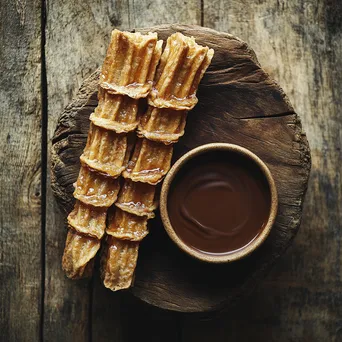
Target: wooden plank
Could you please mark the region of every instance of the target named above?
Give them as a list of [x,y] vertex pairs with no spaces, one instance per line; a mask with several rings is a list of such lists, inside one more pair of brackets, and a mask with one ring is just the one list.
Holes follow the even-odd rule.
[[210,321],[202,321],[196,318],[186,319],[183,328],[183,340],[206,341],[211,334],[216,334],[216,340],[231,340],[249,341],[257,335],[260,340],[293,341],[339,341],[342,337],[341,285],[342,273],[340,266],[342,258],[341,251],[342,228],[341,223],[342,203],[341,178],[341,110],[342,68],[340,62],[342,55],[342,31],[340,20],[342,13],[342,3],[337,0],[328,2],[286,1],[265,1],[252,4],[248,1],[232,2],[204,0],[204,25],[234,34],[247,41],[255,50],[261,64],[280,84],[289,96],[294,108],[300,115],[310,143],[312,154],[312,172],[303,214],[302,225],[293,245],[254,295],[247,299],[233,312],[224,314]]
[[151,27],[156,25],[178,23],[194,24],[201,25],[201,0],[189,0],[185,2],[182,0],[161,0],[155,1],[133,0],[129,0],[129,21],[130,27]]
[[122,293],[114,293],[104,287],[100,278],[99,269],[99,265],[97,263],[93,281],[94,281],[92,304],[92,338],[93,341],[127,341],[123,339],[122,330],[121,310],[120,306]]
[[[114,12],[111,3],[100,1],[75,1],[71,2],[59,1],[48,1],[47,6],[46,39],[46,56],[48,99],[48,134],[49,144],[53,134],[57,120],[62,110],[77,92],[84,78],[101,65],[107,46],[112,25],[111,21],[115,21],[115,15],[112,19],[106,15],[109,7]],[[44,340],[74,341],[85,341],[91,338],[92,283],[88,280],[74,281],[67,279],[61,268],[61,260],[65,243],[66,232],[65,213],[60,212],[51,192],[50,179],[48,179],[47,192],[46,253],[45,303],[44,310]],[[111,309],[118,311],[118,306]]]
[[[189,1],[185,7],[181,0],[164,2],[169,10],[165,10],[160,2],[151,8],[151,4],[141,1],[116,2],[112,4],[104,1],[96,1],[79,1],[69,2],[55,1],[47,3],[46,50],[49,120],[48,138],[51,139],[58,117],[62,110],[75,94],[81,83],[89,74],[102,64],[112,28],[117,27],[123,29],[127,29],[140,26],[146,26],[163,22],[183,21],[198,23],[200,19],[200,8],[198,0]],[[118,296],[112,296],[95,278],[93,294],[88,282],[74,282],[66,279],[60,267],[60,263],[65,241],[65,215],[59,212],[50,190],[50,182],[48,178],[47,205],[46,243],[46,263],[44,337],[48,340],[57,336],[62,340],[84,340],[91,337],[97,341],[105,340],[114,336],[118,339],[121,335],[120,330],[119,312],[120,308]],[[127,309],[129,305],[124,302],[121,305]],[[142,319],[148,319],[146,314]]]
[[40,1],[29,0],[15,2],[5,1],[0,4],[0,35],[1,39],[0,62],[1,66],[0,79],[0,100],[1,106],[0,125],[1,129],[0,150],[0,204],[1,208],[0,221],[0,272],[1,276],[0,297],[0,340],[5,341],[38,341],[40,337],[40,319],[42,290],[41,251],[41,221],[40,217],[42,201],[41,182],[41,60],[41,12]]

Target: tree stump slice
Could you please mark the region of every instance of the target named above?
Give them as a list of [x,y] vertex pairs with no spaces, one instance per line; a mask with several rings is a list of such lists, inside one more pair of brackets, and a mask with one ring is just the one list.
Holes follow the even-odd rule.
[[[207,143],[220,142],[237,144],[249,149],[260,157],[269,167],[274,177],[278,189],[279,207],[276,222],[269,237],[259,249],[243,260],[224,265],[206,264],[191,258],[177,248],[169,238],[163,228],[159,215],[150,222],[150,233],[141,244],[134,286],[129,291],[144,301],[161,308],[184,312],[203,312],[217,310],[234,303],[239,299],[253,290],[291,243],[297,232],[301,222],[302,206],[307,186],[311,166],[309,146],[299,118],[282,89],[260,66],[252,49],[244,42],[232,35],[197,26],[175,25],[165,25],[137,30],[141,32],[156,31],[160,39],[166,40],[168,36],[177,31],[189,36],[194,36],[199,44],[207,45],[215,50],[213,61],[201,83],[198,93],[199,104],[189,113],[185,134],[174,147],[174,161],[191,149]],[[99,71],[95,71],[82,85],[75,99],[66,107],[59,120],[52,142],[51,174],[53,191],[65,214],[71,211],[74,203],[73,194],[73,184],[77,178],[80,165],[79,158],[85,145],[90,122],[89,116],[97,105],[97,91]],[[108,296],[114,295],[108,290]]]

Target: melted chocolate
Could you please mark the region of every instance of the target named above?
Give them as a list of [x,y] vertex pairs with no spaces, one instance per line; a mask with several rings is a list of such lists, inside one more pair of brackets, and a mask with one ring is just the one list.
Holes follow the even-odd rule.
[[269,187],[266,179],[256,163],[234,152],[219,151],[214,153],[206,153],[194,158],[184,165],[172,183],[168,199],[168,211],[171,223],[178,236],[188,245],[205,253],[215,254],[228,253],[241,249],[255,239],[262,230],[267,222],[269,216],[271,204]]

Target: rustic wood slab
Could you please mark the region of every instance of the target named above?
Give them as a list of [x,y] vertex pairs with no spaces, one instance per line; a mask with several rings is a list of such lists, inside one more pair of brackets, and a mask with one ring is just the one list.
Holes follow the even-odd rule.
[[44,93],[41,87],[41,70],[40,66],[41,54],[40,38],[41,34],[41,1],[30,0],[23,2],[2,2],[0,6],[0,43],[1,47],[0,58],[1,69],[0,74],[0,227],[0,341],[40,341],[40,320],[42,308],[42,280],[44,276],[42,269],[42,252],[43,246],[41,234],[44,217],[42,206],[45,200],[42,169],[46,147],[42,144],[41,127],[43,100]]
[[[185,135],[175,147],[174,160],[178,159],[182,154],[195,147],[210,142],[225,142],[238,144],[251,150],[264,160],[269,167],[275,179],[279,194],[279,209],[276,223],[271,234],[262,247],[246,259],[229,265],[207,265],[192,259],[180,251],[169,239],[164,231],[159,217],[150,222],[150,235],[142,242],[139,257],[135,285],[131,290],[134,295],[149,303],[162,308],[186,312],[198,312],[216,310],[235,301],[251,291],[290,244],[297,232],[301,221],[302,206],[310,170],[310,153],[305,134],[302,130],[300,120],[283,91],[260,66],[254,53],[247,44],[234,36],[198,26],[168,25],[139,30],[143,32],[152,31],[158,32],[160,38],[166,40],[169,35],[177,31],[194,36],[198,43],[207,45],[215,50],[214,59],[202,82],[198,93],[199,103],[189,115]],[[88,117],[97,104],[97,83],[99,74],[98,70],[84,82],[76,98],[66,108],[60,118],[52,141],[51,164],[52,170],[51,177],[52,189],[65,213],[69,212],[73,205],[73,184],[77,177],[79,168],[79,157],[85,145],[89,124]]]

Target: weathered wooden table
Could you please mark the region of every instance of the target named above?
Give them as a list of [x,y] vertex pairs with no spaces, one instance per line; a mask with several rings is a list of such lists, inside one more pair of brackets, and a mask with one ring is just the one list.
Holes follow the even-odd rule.
[[[325,1],[264,0],[254,4],[250,1],[189,0],[185,3],[177,0],[159,1],[52,1],[21,0],[14,2],[3,2],[0,7],[0,54],[1,162],[0,299],[0,340],[7,341],[108,341],[150,340],[155,341],[248,341],[253,339],[263,341],[342,341],[342,260],[341,243],[342,195],[341,176],[342,80],[342,4],[339,0]],[[301,119],[309,139],[312,156],[312,172],[305,204],[302,226],[292,246],[257,290],[234,309],[213,317],[176,314],[152,308],[125,294],[108,295],[96,276],[92,281],[71,282],[64,276],[60,264],[65,239],[64,222],[50,190],[49,163],[49,146],[58,115],[75,94],[82,81],[101,64],[112,28],[144,27],[173,22],[204,25],[239,36],[251,45],[263,66],[284,88]]]

